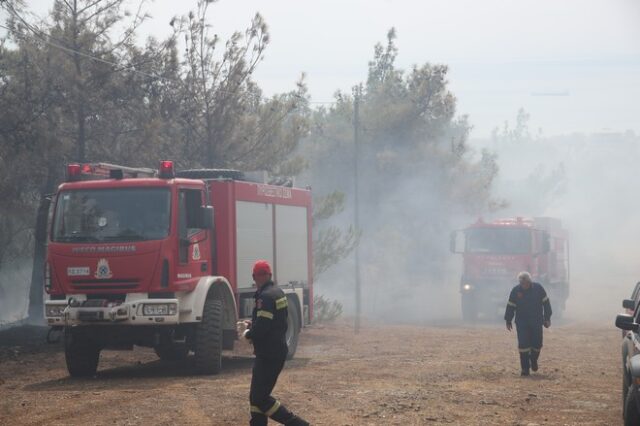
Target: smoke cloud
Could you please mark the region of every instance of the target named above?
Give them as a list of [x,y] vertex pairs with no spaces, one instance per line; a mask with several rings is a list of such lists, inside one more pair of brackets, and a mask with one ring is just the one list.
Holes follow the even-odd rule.
[[13,262],[9,265],[3,267],[0,271],[0,327],[6,326],[20,321],[26,319],[28,312],[31,271],[31,262],[27,260]]
[[[487,220],[504,217],[552,216],[561,219],[570,236],[571,283],[565,316],[570,320],[612,320],[621,309],[621,299],[629,297],[635,283],[640,280],[640,268],[635,261],[636,236],[640,234],[640,222],[636,218],[640,202],[634,190],[640,186],[640,138],[633,133],[611,133],[577,134],[549,137],[522,135],[515,139],[495,137],[491,140],[472,141],[471,146],[478,152],[485,147],[495,153],[500,171],[493,185],[493,196],[508,202],[507,206],[492,213],[464,214],[449,203],[437,177],[427,171],[401,180],[393,189],[370,197],[364,196],[360,206],[362,235],[360,246],[362,312],[367,318],[386,321],[451,322],[460,319],[459,286],[462,260],[449,252],[449,231],[467,226],[481,215]],[[320,276],[316,284],[316,292],[343,301],[347,314],[355,310],[354,260],[352,256]],[[330,222],[344,227],[354,222],[352,204]],[[353,203],[353,190],[344,184],[349,200]],[[343,176],[346,181],[353,176]]]
[[567,317],[577,319],[613,320],[616,313],[620,312],[622,299],[629,297],[634,285],[640,278],[640,271],[635,258],[635,250],[640,229],[640,222],[636,217],[640,207],[640,200],[635,193],[640,184],[638,169],[640,162],[640,138],[632,132],[621,133],[608,132],[588,135],[578,134],[522,140],[511,143],[495,142],[489,144],[499,155],[500,174],[496,186],[497,194],[509,200],[510,206],[502,212],[505,216],[519,215],[528,216],[539,215],[559,217],[570,234],[571,254],[571,293],[567,306]]

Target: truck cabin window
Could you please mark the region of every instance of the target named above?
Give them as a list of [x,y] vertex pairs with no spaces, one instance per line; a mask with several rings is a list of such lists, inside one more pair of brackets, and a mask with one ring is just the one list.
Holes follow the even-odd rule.
[[102,189],[63,191],[59,195],[53,221],[52,240],[56,242],[123,242],[165,239],[168,235],[170,227],[170,191],[165,188],[120,188],[118,189]]
[[531,239],[531,230],[522,228],[476,228],[466,230],[466,253],[473,253],[502,254],[527,254],[532,252]]

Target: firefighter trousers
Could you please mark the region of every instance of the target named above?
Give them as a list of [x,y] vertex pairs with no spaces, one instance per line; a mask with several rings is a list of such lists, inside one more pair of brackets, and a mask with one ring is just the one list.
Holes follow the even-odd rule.
[[542,349],[543,335],[543,329],[542,325],[520,324],[516,324],[518,343],[518,347],[520,354],[521,367],[522,371],[528,372],[530,367],[530,362],[536,363]]
[[266,426],[268,422],[269,417],[278,422],[286,425],[295,426],[304,426],[309,424],[287,410],[281,403],[271,396],[279,375],[283,368],[285,360],[256,357],[254,361],[252,375],[250,395],[251,415],[250,426]]

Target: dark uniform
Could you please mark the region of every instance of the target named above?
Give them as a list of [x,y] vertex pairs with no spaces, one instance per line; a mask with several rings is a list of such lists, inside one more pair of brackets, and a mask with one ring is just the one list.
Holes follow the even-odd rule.
[[288,312],[286,294],[270,280],[255,293],[255,307],[252,314],[252,326],[245,336],[252,340],[256,357],[254,362],[250,393],[251,415],[250,425],[267,425],[268,417],[282,424],[293,426],[303,426],[309,424],[287,410],[281,403],[271,396],[272,391],[280,373],[283,368],[288,351],[286,340],[287,322]]
[[510,324],[515,314],[515,318],[522,373],[528,375],[530,367],[537,371],[537,362],[542,348],[543,336],[543,323],[549,321],[552,313],[549,299],[544,288],[538,283],[532,282],[529,288],[525,290],[520,283],[513,288],[510,294],[505,313],[504,319]]

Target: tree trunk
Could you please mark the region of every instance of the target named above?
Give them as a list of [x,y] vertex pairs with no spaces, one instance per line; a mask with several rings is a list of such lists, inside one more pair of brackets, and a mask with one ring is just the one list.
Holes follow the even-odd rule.
[[[29,312],[28,317],[30,322],[42,322],[43,318],[43,296],[44,274],[44,265],[46,257],[47,225],[49,208],[51,201],[47,194],[50,190],[41,194],[37,215],[35,227],[33,264],[30,289],[29,304]],[[48,184],[53,180],[49,178]]]

